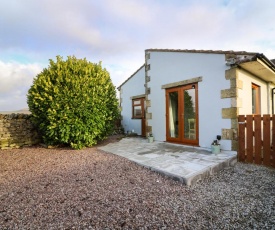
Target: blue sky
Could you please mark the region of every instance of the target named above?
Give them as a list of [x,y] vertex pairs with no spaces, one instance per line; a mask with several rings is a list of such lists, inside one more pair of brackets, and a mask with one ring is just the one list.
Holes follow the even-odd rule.
[[34,78],[42,69],[47,67],[50,59],[54,59],[58,54],[65,58],[69,55],[74,55],[78,58],[86,58],[92,62],[102,61],[103,66],[109,71],[114,84],[118,86],[144,63],[144,50],[150,48],[189,49],[201,49],[247,51],[263,53],[270,59],[275,58],[275,0],[269,0],[130,0],[1,0],[0,6],[0,111],[16,110],[27,107],[26,94]]

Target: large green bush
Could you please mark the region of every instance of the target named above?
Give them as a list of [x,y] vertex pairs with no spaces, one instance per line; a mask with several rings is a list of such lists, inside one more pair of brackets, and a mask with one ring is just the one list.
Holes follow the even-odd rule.
[[73,148],[80,149],[86,146],[91,146],[97,143],[97,141],[105,138],[113,128],[114,122],[118,115],[118,103],[115,88],[106,69],[102,68],[101,63],[97,64],[92,63],[84,59],[78,59],[69,56],[65,62],[59,55],[55,61],[51,60],[49,66],[36,76],[32,85],[28,92],[27,98],[29,108],[33,116],[33,120],[38,126],[43,136],[44,142],[49,145],[68,144]]

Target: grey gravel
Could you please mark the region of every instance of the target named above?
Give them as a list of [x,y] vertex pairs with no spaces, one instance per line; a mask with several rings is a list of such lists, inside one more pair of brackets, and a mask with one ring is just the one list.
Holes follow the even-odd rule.
[[[66,148],[50,149],[39,147],[31,147],[14,150],[0,150],[0,229],[275,229],[275,170],[267,167],[237,163],[235,167],[228,168],[198,183],[191,188],[142,167],[123,158],[103,152],[95,147],[77,151]],[[102,145],[118,139],[117,135],[100,144]]]

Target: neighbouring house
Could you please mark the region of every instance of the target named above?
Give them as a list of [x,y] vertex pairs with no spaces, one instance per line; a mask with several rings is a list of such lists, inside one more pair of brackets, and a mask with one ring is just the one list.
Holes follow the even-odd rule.
[[145,54],[145,63],[137,71],[118,87],[120,94],[120,102],[123,128],[127,132],[135,132],[143,136],[153,135],[156,140],[210,148],[211,144],[218,134],[222,137],[220,143],[223,150],[237,150],[237,135],[238,125],[237,116],[249,114],[274,114],[275,64],[261,53],[238,51],[186,50],[154,49],[146,49]]

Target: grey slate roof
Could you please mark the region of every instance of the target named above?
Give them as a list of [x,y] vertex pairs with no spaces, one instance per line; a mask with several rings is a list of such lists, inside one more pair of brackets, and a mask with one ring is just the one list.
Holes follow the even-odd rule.
[[220,54],[228,54],[245,55],[256,55],[257,53],[258,52],[253,52],[239,51],[227,50],[229,51],[217,50],[199,50],[191,49],[193,50],[185,49],[151,49],[146,49],[145,52],[177,52],[194,53],[203,53]]

